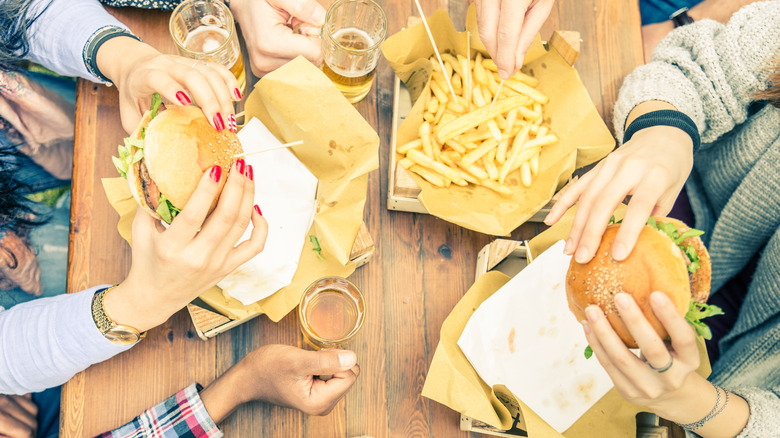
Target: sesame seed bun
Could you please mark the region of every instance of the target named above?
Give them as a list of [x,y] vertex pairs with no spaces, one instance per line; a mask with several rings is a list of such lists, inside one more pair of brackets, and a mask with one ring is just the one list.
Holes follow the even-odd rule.
[[[615,224],[607,227],[595,256],[591,261],[585,264],[578,263],[572,258],[566,280],[567,297],[570,309],[580,321],[586,319],[584,309],[593,304],[600,306],[616,332],[629,348],[638,348],[637,344],[620,317],[614,303],[614,297],[617,293],[624,292],[632,295],[648,321],[662,339],[666,339],[668,334],[651,309],[649,299],[652,292],[660,291],[666,294],[681,315],[687,314],[691,297],[691,278],[698,280],[697,293],[701,295],[702,285],[706,278],[707,290],[704,301],[709,293],[709,256],[700,252],[701,267],[694,276],[689,276],[687,268],[688,258],[669,236],[655,228],[647,225],[642,228],[636,244],[628,258],[619,262],[612,259],[610,252],[620,224]],[[699,237],[686,239],[691,240],[697,250],[704,247]],[[656,218],[657,222],[672,222],[673,220],[665,218]],[[678,229],[681,233],[689,228]],[[683,223],[674,220],[675,225]]]
[[[127,180],[134,199],[153,217],[161,219],[155,210],[162,195],[166,197],[174,207],[182,210],[196,188],[204,172],[216,165],[221,166],[223,171],[220,183],[220,191],[224,185],[233,162],[233,156],[243,151],[237,136],[228,130],[217,131],[208,122],[202,111],[197,107],[189,105],[171,107],[158,113],[153,120],[148,110],[138,127],[131,136],[132,139],[143,139],[143,159],[130,166],[127,172]],[[216,207],[216,198],[209,211]],[[132,153],[137,152],[134,147]]]

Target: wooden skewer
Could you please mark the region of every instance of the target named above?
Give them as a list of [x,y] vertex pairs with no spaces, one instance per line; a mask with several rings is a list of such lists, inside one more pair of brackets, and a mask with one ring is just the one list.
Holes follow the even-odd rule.
[[445,74],[446,81],[452,95],[454,101],[457,102],[457,97],[453,87],[449,78],[446,78],[446,70],[444,64],[437,46],[433,37],[431,31],[429,27],[419,0],[415,0],[416,6],[422,19],[422,22],[426,31],[428,35],[441,68],[441,72]]
[[504,80],[502,79],[497,89],[497,91],[495,95],[492,100],[491,104],[488,111],[492,111],[493,107],[495,104],[498,98],[504,84]]
[[259,154],[273,150],[288,148],[294,146],[298,145],[303,144],[303,140],[299,140],[294,142],[288,143],[258,151],[246,153],[247,152],[237,154],[232,157],[234,158],[245,157]]

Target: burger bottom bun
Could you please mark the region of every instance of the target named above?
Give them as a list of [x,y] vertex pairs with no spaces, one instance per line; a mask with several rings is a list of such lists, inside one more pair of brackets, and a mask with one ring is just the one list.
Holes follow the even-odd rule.
[[610,225],[605,232],[595,257],[588,264],[579,264],[572,258],[566,281],[567,296],[570,309],[580,321],[587,320],[584,309],[594,304],[600,307],[617,334],[629,348],[637,348],[638,345],[620,316],[614,301],[615,294],[623,292],[631,295],[650,324],[662,339],[667,339],[668,333],[653,312],[649,302],[650,296],[655,290],[666,294],[681,315],[686,315],[691,297],[688,274],[682,253],[670,238],[661,232],[649,226],[645,226],[641,231],[636,246],[628,258],[619,262],[611,258],[610,253],[619,225]]

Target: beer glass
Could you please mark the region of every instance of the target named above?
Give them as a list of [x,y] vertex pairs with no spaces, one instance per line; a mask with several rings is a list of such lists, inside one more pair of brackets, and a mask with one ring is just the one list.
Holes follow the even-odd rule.
[[363,324],[365,313],[365,304],[363,296],[359,289],[352,283],[342,277],[325,277],[315,281],[305,290],[298,307],[298,316],[302,333],[306,342],[316,349],[340,348],[355,336]]
[[239,89],[243,94],[246,84],[246,78],[241,50],[237,36],[234,19],[227,5],[219,0],[186,0],[179,4],[172,13],[169,24],[169,30],[181,55],[192,59],[219,64],[227,67],[236,78],[239,84]]
[[324,61],[322,69],[351,104],[360,101],[368,94],[375,76],[375,68],[379,57],[381,45],[387,34],[387,19],[381,7],[372,0],[338,0],[329,7],[321,33]]

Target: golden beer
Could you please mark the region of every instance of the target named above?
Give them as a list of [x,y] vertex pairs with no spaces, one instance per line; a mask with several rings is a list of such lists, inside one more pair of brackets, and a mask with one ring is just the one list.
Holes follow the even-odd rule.
[[318,280],[308,287],[303,296],[299,305],[298,312],[301,329],[305,341],[315,349],[330,348],[338,348],[351,339],[355,335],[362,325],[365,312],[365,306],[362,294],[351,282],[339,277],[327,277]]
[[[322,70],[352,104],[363,99],[369,93],[375,74],[375,69],[368,69],[366,59],[359,59],[349,51],[335,51],[330,53],[323,66]],[[366,50],[373,45],[369,35],[365,32],[355,28],[340,29],[334,34],[333,39],[339,46],[361,52]]]
[[201,53],[205,54],[214,52],[213,56],[200,58],[205,60],[223,65],[228,68],[237,80],[239,84],[239,89],[243,92],[245,88],[246,78],[242,54],[237,42],[231,41],[223,50],[218,51],[225,43],[229,39],[230,35],[228,31],[220,27],[211,25],[201,26],[190,32],[184,40],[183,45],[187,50],[193,53]]
[[386,17],[380,6],[372,0],[337,0],[328,10],[322,32],[324,62],[322,67],[323,71],[350,102],[355,103],[363,99],[369,93],[375,74],[375,69],[379,55],[379,50],[386,35],[387,27]]

